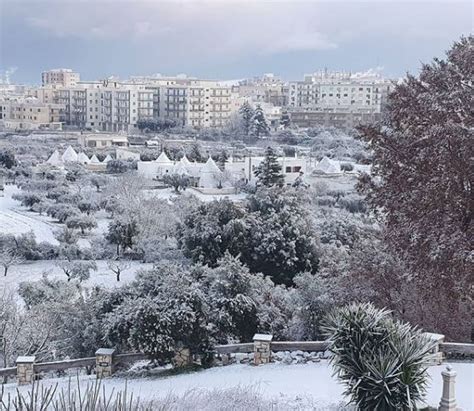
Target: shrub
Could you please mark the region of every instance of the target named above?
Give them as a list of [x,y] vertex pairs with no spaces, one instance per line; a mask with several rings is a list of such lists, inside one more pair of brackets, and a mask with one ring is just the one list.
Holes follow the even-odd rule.
[[344,171],[349,172],[354,170],[354,166],[350,163],[341,163],[340,166],[341,170]]
[[338,309],[326,317],[324,331],[330,343],[331,361],[336,375],[347,387],[345,393],[360,410],[404,410],[416,408],[415,404],[423,398],[427,387],[427,362],[433,343],[421,334],[422,333],[407,323],[398,322],[391,317],[391,312],[385,309],[377,309],[371,303],[359,304],[355,303]]

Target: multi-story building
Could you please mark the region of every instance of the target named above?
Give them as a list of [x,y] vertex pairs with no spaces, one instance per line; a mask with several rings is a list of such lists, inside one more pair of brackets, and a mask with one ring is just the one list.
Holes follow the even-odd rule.
[[391,82],[375,75],[367,76],[351,75],[350,73],[338,72],[330,72],[324,71],[305,76],[303,81],[290,82],[289,87],[288,105],[291,107],[302,107],[335,108],[341,107],[355,109],[368,109],[379,112],[391,87]]
[[126,82],[110,80],[87,82],[79,82],[73,87],[50,85],[35,90],[31,93],[45,103],[53,103],[64,104],[65,108],[64,112],[66,124],[82,128],[116,132],[122,130],[126,131],[136,126],[137,122],[142,119],[172,119],[177,125],[198,128],[221,127],[227,123],[231,114],[231,96],[230,87],[220,85],[219,82],[178,77],[174,78],[158,77],[160,78],[135,78]]
[[39,129],[60,130],[64,121],[64,106],[60,104],[44,103],[35,98],[29,97],[28,98],[10,99],[5,99],[0,102],[0,120],[5,128],[13,130],[35,130]]
[[42,72],[42,86],[51,85],[59,85],[65,87],[72,87],[76,85],[80,80],[80,74],[70,69],[65,69],[62,68],[58,69],[54,69]]
[[233,91],[239,94],[239,96],[243,97],[247,100],[257,103],[268,103],[277,106],[283,106],[287,105],[287,95],[285,83],[279,78],[275,76],[271,73],[267,73],[262,76],[244,80],[239,82],[239,84],[233,87]]
[[376,75],[367,76],[355,75],[343,72],[330,72],[324,71],[304,76],[304,81],[289,82],[288,102],[291,112],[291,118],[294,125],[305,126],[319,124],[320,119],[324,124],[333,125],[343,123],[350,127],[354,126],[359,121],[371,121],[380,115],[392,86],[391,82]]

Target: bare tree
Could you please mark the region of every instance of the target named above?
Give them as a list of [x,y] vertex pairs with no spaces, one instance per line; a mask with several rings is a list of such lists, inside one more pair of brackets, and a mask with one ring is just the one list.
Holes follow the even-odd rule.
[[119,283],[120,280],[121,273],[127,270],[131,267],[131,264],[129,260],[123,260],[116,259],[112,260],[109,260],[107,263],[108,268],[116,275],[116,279]]
[[7,276],[8,271],[11,266],[13,265],[22,263],[24,261],[23,257],[14,250],[9,248],[1,251],[0,252],[0,265],[3,267],[4,271],[4,276]]

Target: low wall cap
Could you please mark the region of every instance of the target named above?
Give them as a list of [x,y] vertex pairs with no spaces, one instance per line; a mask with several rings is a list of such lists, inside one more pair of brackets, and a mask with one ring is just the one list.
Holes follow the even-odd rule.
[[272,341],[273,337],[273,335],[267,334],[258,334],[258,333],[254,335],[253,338],[254,341]]
[[36,356],[20,356],[16,359],[16,363],[34,363],[35,361]]
[[115,353],[115,349],[113,348],[99,348],[95,353],[95,355],[113,355]]
[[427,332],[423,334],[425,335],[425,336],[432,340],[440,342],[443,342],[445,338],[445,335],[434,333]]

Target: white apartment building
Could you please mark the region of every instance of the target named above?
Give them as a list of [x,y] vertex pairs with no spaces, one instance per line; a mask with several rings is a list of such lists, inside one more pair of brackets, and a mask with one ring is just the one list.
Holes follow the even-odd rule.
[[125,82],[110,80],[86,82],[79,82],[73,87],[50,85],[35,90],[31,93],[46,103],[53,103],[64,104],[66,124],[88,129],[113,132],[126,131],[136,126],[138,120],[155,118],[172,119],[179,125],[197,128],[220,127],[226,124],[230,117],[231,111],[231,96],[230,87],[222,86],[217,82],[213,81],[184,78],[138,78]]
[[391,82],[378,76],[356,76],[343,72],[325,72],[317,72],[309,75],[305,75],[303,81],[290,82],[289,87],[288,104],[290,107],[301,108],[330,109],[380,113],[387,95],[391,88]]
[[70,69],[58,68],[60,69],[54,69],[42,72],[42,86],[51,85],[60,85],[64,87],[71,87],[76,85],[80,80],[80,74]]

